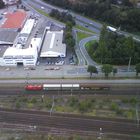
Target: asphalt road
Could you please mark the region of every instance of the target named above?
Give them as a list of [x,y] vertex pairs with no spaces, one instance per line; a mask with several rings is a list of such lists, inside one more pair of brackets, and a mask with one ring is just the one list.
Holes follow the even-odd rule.
[[[29,81],[27,82],[32,83],[48,83],[46,82],[51,83],[86,83],[101,84],[113,84],[125,86],[123,85],[138,85],[140,88],[139,84],[140,86],[140,79],[131,79],[115,80],[96,80],[90,79],[92,80],[88,79],[29,79]],[[16,79],[18,80],[14,79],[16,80],[13,79],[9,80],[11,79],[6,80],[6,79],[4,80],[0,80],[0,87],[3,83],[6,87],[9,84],[13,84],[11,83],[15,84],[17,83],[19,84],[23,83],[23,84],[25,83],[26,85],[27,79]]]
[[83,56],[84,56],[85,59],[87,63],[87,65],[92,65],[96,67],[99,67],[99,63],[98,65],[95,61],[94,62],[88,54],[85,47],[86,43],[90,41],[97,40],[100,38],[96,35],[93,36],[89,37],[84,39],[79,42],[79,46]]
[[[74,18],[75,16],[76,23],[84,27],[85,27],[85,24],[88,24],[88,28],[94,32],[96,33],[100,33],[100,30],[102,26],[103,25],[99,23],[84,17],[77,14],[73,12],[71,12],[69,13],[73,15]],[[41,9],[41,7],[44,7],[44,11],[47,13],[51,13],[49,12],[53,9],[56,9],[60,11],[60,12],[65,11],[67,11],[63,9],[52,5],[46,3],[40,0],[22,0],[25,4],[29,3],[28,4],[33,6],[37,8],[37,9]]]

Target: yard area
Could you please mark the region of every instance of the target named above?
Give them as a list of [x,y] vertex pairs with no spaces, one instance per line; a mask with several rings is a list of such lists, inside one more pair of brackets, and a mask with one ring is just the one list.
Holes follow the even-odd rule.
[[118,118],[131,119],[136,120],[136,109],[138,109],[140,116],[140,109],[139,107],[140,99],[136,98],[132,96],[127,97],[125,96],[119,96],[95,95],[87,95],[89,96],[83,95],[72,95],[74,96],[66,95],[59,95],[55,96],[47,95],[23,95],[19,96],[7,96],[9,97],[4,96],[0,98],[0,106],[5,108],[22,109],[37,110],[46,111],[50,111],[50,110],[54,101],[53,112],[68,113],[80,114],[84,115],[111,118]]

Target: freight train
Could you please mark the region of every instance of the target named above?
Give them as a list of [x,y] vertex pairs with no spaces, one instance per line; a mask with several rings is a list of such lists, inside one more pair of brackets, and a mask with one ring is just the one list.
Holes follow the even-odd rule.
[[89,84],[43,84],[37,85],[29,84],[25,86],[25,90],[28,91],[44,91],[42,90],[47,91],[45,90],[49,91],[62,90],[60,91],[67,90],[109,90],[110,88],[110,86],[109,85]]

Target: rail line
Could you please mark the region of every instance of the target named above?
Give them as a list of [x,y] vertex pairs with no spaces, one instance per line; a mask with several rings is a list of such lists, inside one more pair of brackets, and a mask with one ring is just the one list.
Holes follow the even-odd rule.
[[87,94],[91,95],[93,94],[112,95],[140,95],[140,87],[113,87],[109,89],[111,90],[69,90],[63,91],[63,90],[47,91],[48,90],[44,91],[25,91],[24,88],[20,87],[19,88],[15,87],[8,88],[4,87],[0,87],[0,96],[3,95],[17,95],[30,94],[39,95],[37,94],[53,95],[59,95],[57,94],[62,95],[73,94],[77,95],[75,94],[84,94],[89,95]]
[[11,110],[7,110],[1,109],[0,112],[0,122],[12,123],[19,124],[24,124],[28,125],[46,127],[50,127],[58,129],[65,129],[79,131],[86,131],[84,132],[93,131],[97,131],[101,128],[103,129],[103,133],[109,133],[126,134],[131,135],[131,134],[135,135],[139,134],[140,130],[140,127],[137,127],[136,123],[135,123],[131,121],[127,121],[121,120],[117,121],[109,119],[109,120],[101,118],[100,119],[92,117],[81,117],[73,115],[72,117],[65,115],[66,116],[60,115],[54,115],[50,116],[49,114],[30,111],[25,111]]

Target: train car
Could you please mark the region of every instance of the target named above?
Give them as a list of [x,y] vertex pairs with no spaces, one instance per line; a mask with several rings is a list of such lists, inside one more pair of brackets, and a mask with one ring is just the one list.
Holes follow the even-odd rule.
[[73,84],[73,89],[75,90],[79,90],[80,88],[80,84]]
[[100,84],[102,85],[98,84],[80,84],[80,89],[83,90],[110,90],[110,86],[108,85],[104,85]]
[[42,90],[47,91],[45,90],[49,91],[53,91],[60,90],[58,91],[62,90],[60,91],[71,90],[110,90],[110,86],[109,85],[99,84],[45,84],[41,85],[29,85],[25,86],[25,90],[30,91],[44,91]]
[[61,90],[61,84],[43,84],[43,90]]
[[80,87],[79,84],[62,84],[61,87],[62,85],[62,90],[79,90]]
[[25,90],[30,91],[39,91],[43,90],[43,86],[41,85],[26,85],[25,88]]

